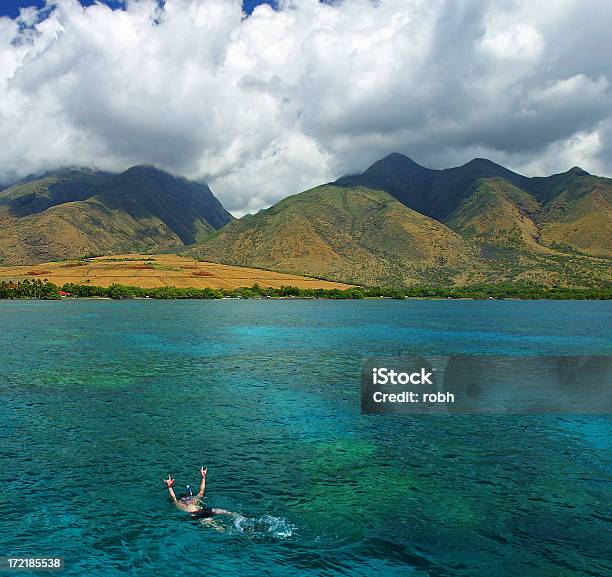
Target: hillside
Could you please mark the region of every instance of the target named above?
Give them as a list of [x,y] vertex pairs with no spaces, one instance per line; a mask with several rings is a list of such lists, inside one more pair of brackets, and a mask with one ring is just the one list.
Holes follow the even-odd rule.
[[405,205],[444,223],[461,234],[488,244],[533,250],[538,253],[562,252],[579,253],[608,258],[612,256],[611,225],[612,180],[591,175],[577,166],[566,172],[546,177],[525,177],[485,159],[475,159],[459,167],[437,170],[423,167],[404,155],[394,153],[376,162],[361,174],[343,177],[337,180],[336,184],[346,187],[362,186],[386,191]]
[[492,245],[509,248],[531,250],[538,252],[551,252],[538,244],[539,230],[532,219],[539,209],[538,202],[529,194],[501,178],[481,179],[475,184],[472,192],[456,209],[446,221],[449,227],[464,237],[484,245]]
[[486,159],[475,159],[459,167],[440,170],[425,168],[404,155],[393,153],[373,164],[361,174],[343,177],[334,182],[339,186],[352,187],[359,186],[375,189],[384,190],[396,198],[404,205],[430,217],[443,222],[456,210],[459,205],[471,195],[477,182],[483,179],[500,178],[516,186],[528,189],[530,180]]
[[60,259],[77,259],[89,255],[141,252],[151,253],[184,251],[192,257],[233,266],[252,267],[355,284],[395,286],[416,285],[464,286],[469,284],[526,281],[548,286],[597,287],[610,283],[610,259],[612,255],[612,180],[588,174],[578,167],[553,176],[528,178],[485,159],[476,159],[461,166],[442,170],[429,169],[400,154],[390,154],[364,171],[286,198],[267,209],[235,221],[205,185],[174,176],[150,166],[135,166],[119,175],[87,169],[68,169],[28,179],[0,191],[0,264],[31,264]]
[[218,229],[231,220],[231,216],[214,196],[207,185],[174,176],[150,166],[135,166],[117,176],[105,186],[92,198],[110,209],[127,215],[135,220],[155,218],[163,223],[178,236],[183,244],[193,244],[201,234]]
[[453,273],[473,258],[471,246],[458,235],[442,224],[406,207],[384,191],[326,185],[287,198],[268,209],[229,224],[216,234],[187,253],[208,260],[246,266],[252,266],[368,284],[394,284],[410,282],[441,282],[444,276]]
[[0,281],[19,281],[27,279],[47,279],[61,287],[66,283],[107,287],[114,283],[149,288],[164,286],[231,289],[251,286],[256,283],[265,288],[270,287],[293,286],[302,288],[345,289],[348,285],[294,275],[290,275],[268,271],[203,262],[174,254],[121,254],[111,256],[80,260],[71,260],[42,263],[35,266],[0,266]]
[[74,258],[94,254],[109,254],[136,250],[148,252],[171,249],[194,243],[205,234],[221,227],[233,218],[213,195],[207,185],[176,177],[150,166],[137,166],[117,175],[89,170],[66,170],[21,182],[0,192],[0,264],[25,264],[63,258]]
[[344,177],[335,182],[287,198],[268,209],[233,222],[189,250],[190,254],[218,262],[246,265],[320,276],[354,283],[403,285],[420,284],[466,285],[471,283],[527,281],[546,285],[597,286],[610,281],[610,208],[611,180],[593,176],[576,168],[560,175],[542,178],[527,178],[484,159],[477,159],[457,168],[438,170],[424,168],[405,156],[392,154],[373,165],[361,175]]
[[551,197],[544,202],[537,216],[542,235],[541,243],[567,251],[571,251],[609,258],[612,254],[612,179],[603,178],[592,176],[576,167],[554,179],[554,186],[549,187]]
[[112,173],[87,169],[79,169],[69,168],[35,177],[29,177],[12,186],[0,191],[0,206],[4,207],[13,216],[20,217],[42,212],[52,206],[74,201],[84,200],[96,194],[97,190],[117,176]]

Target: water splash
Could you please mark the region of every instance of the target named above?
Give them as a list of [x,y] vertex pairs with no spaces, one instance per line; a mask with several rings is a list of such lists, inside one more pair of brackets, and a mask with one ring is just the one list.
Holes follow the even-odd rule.
[[287,519],[280,517],[275,517],[267,514],[257,518],[252,518],[241,515],[237,515],[234,520],[233,527],[240,533],[252,539],[258,540],[263,539],[285,539],[290,537],[296,532],[296,527],[290,523]]

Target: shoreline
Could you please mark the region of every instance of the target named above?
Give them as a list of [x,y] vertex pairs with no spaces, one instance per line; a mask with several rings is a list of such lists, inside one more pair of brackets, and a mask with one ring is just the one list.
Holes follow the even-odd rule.
[[278,297],[227,297],[206,299],[194,297],[170,297],[166,298],[144,297],[118,298],[99,296],[87,297],[83,296],[75,297],[46,298],[32,297],[20,297],[0,298],[0,301],[46,301],[51,302],[106,301],[223,301],[237,301],[241,300],[252,301],[378,301],[439,301],[443,302],[478,301],[512,301],[521,302],[544,301],[551,302],[572,301],[595,302],[600,301],[604,302],[612,299],[608,298],[530,298],[508,297],[464,297],[458,298],[429,296],[421,297],[406,297],[402,298],[382,297],[346,298],[288,296]]
[[460,287],[421,286],[405,287],[364,287],[354,286],[344,289],[303,288],[294,286],[264,287],[256,283],[249,287],[221,288],[205,288],[164,286],[153,288],[145,288],[131,285],[113,284],[107,286],[67,283],[59,286],[47,280],[0,281],[0,299],[30,299],[59,300],[85,298],[110,300],[151,299],[169,300],[174,299],[215,300],[225,299],[296,300],[352,300],[375,299],[405,300],[612,300],[612,288],[606,287],[550,287],[516,283],[512,284],[485,284]]

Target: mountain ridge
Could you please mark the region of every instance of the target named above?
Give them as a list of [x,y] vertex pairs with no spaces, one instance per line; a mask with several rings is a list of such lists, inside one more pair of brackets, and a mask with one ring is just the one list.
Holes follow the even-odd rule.
[[[461,166],[442,170],[429,169],[398,153],[393,153],[373,164],[361,174],[345,176],[326,185],[287,197],[271,207],[229,224],[188,252],[193,255],[210,260],[232,264],[251,262],[277,270],[314,275],[325,273],[327,277],[352,283],[409,284],[420,282],[459,284],[474,282],[511,282],[519,280],[570,285],[609,282],[608,258],[612,255],[609,239],[611,180],[591,175],[578,167],[551,177],[526,177],[485,159],[475,159]],[[357,225],[346,215],[354,211],[364,193],[370,194],[385,193],[387,203],[393,202],[429,220],[419,220],[420,232],[414,232],[414,215],[395,207],[389,211],[406,226],[396,224],[392,232],[386,227],[387,243],[375,242],[373,233],[347,241]],[[430,220],[458,236],[462,243],[441,246],[427,237]],[[338,195],[338,189],[345,189],[343,216],[329,199],[319,193],[322,187],[330,195]],[[428,262],[407,256],[413,247],[430,246]],[[357,264],[356,250],[364,238],[372,241]],[[296,260],[288,247],[301,247],[309,256]],[[393,252],[393,243],[404,247],[402,257]],[[307,222],[295,207],[306,206]],[[312,245],[320,256],[318,260],[304,245]],[[283,234],[279,234],[279,220],[283,221]],[[358,226],[366,226],[364,215]],[[329,245],[334,246],[333,257],[329,253]],[[260,244],[252,242],[253,238],[260,239]]]
[[15,264],[31,263],[96,254],[172,251],[223,264],[254,267],[356,284],[398,286],[415,285],[463,285],[484,282],[532,282],[538,284],[570,286],[597,286],[610,283],[612,179],[594,176],[576,166],[565,172],[544,177],[526,177],[481,157],[459,166],[440,170],[426,168],[400,153],[391,153],[363,171],[288,197],[256,214],[234,219],[214,196],[206,184],[190,181],[149,165],[138,165],[118,174],[86,169],[69,168],[28,179],[0,191],[0,262]]
[[[446,261],[451,260],[454,265],[465,259],[470,247],[464,246],[463,239],[444,225],[402,205],[384,191],[365,189],[346,189],[325,184],[283,199],[274,206],[234,222],[232,227],[225,227],[217,232],[208,240],[187,252],[193,256],[220,262],[225,259],[234,264],[244,266],[249,262],[254,266],[276,270],[289,270],[296,274],[307,274],[333,279],[341,277],[371,284],[382,278],[389,280],[402,277],[400,270],[408,271],[416,279],[420,271],[432,277],[441,276]],[[437,254],[434,245],[439,247],[441,254]],[[426,240],[423,236],[424,231],[430,237]],[[259,224],[263,220],[264,232]]]
[[470,189],[477,180],[487,178],[502,178],[521,188],[532,189],[529,177],[525,177],[487,159],[475,158],[460,166],[443,169],[433,169],[424,167],[408,157],[399,153],[392,153],[373,164],[360,174],[338,179],[334,183],[344,186],[354,186],[358,185],[385,190],[407,206],[443,222],[462,200],[469,196]]
[[0,192],[0,261],[9,264],[40,262],[61,258],[74,258],[90,254],[107,254],[116,252],[178,249],[186,244],[193,244],[200,238],[234,219],[212,193],[207,185],[178,177],[150,165],[138,165],[118,174],[86,169],[61,169],[38,178],[28,178]]

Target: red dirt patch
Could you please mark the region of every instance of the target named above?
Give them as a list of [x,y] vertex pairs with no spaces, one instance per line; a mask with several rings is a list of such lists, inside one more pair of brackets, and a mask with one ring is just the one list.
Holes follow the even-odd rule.
[[52,271],[46,270],[31,270],[26,272],[26,274],[32,276],[37,276],[46,275],[50,273]]

